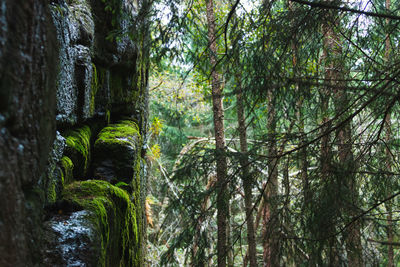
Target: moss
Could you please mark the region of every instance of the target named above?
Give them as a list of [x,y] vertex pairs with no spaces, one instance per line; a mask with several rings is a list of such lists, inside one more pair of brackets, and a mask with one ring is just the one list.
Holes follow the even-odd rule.
[[113,183],[123,182],[130,184],[136,172],[136,159],[140,156],[142,141],[136,122],[125,120],[118,123],[109,125],[101,130],[95,143],[94,148],[94,162],[96,178],[103,179]]
[[51,205],[55,203],[60,198],[62,190],[63,190],[64,186],[64,174],[62,169],[63,168],[58,165],[57,164],[52,172],[48,176],[47,182],[44,190],[43,190],[45,194],[45,204],[47,205]]
[[109,123],[110,125],[110,116],[111,118],[110,114],[110,110],[106,110],[106,114],[105,118],[107,126]]
[[63,195],[65,200],[90,212],[91,216],[89,218],[96,232],[101,235],[101,240],[98,266],[140,266],[140,257],[141,236],[138,230],[138,209],[131,200],[127,192],[105,181],[97,180],[87,180],[89,181],[75,182],[66,187]]
[[67,184],[73,181],[73,173],[74,165],[72,161],[69,157],[65,156],[63,156],[60,161],[62,172],[62,180],[63,184]]
[[52,204],[56,202],[57,198],[56,187],[56,182],[52,177],[49,181],[47,188],[46,197],[46,201],[48,204]]
[[94,114],[95,108],[95,97],[98,91],[99,85],[98,75],[96,66],[92,62],[92,72],[91,89],[91,93],[90,110],[90,114]]
[[138,127],[136,123],[132,121],[125,120],[115,124],[110,125],[104,128],[99,134],[97,139],[95,145],[106,144],[119,144],[124,145],[137,146],[137,143],[141,141],[141,138]]
[[119,182],[115,184],[115,186],[128,192],[128,193],[132,193],[132,189],[131,185],[128,184],[124,182]]
[[66,142],[67,146],[65,154],[70,158],[74,166],[73,171],[74,178],[81,178],[86,176],[89,165],[90,159],[90,146],[91,130],[87,125],[82,127],[75,130],[71,130],[65,133],[64,136],[66,138]]

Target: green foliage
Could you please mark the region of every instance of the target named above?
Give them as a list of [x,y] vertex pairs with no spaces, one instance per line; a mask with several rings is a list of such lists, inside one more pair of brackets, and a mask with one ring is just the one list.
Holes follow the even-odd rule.
[[209,107],[202,92],[202,88],[195,84],[191,76],[187,76],[185,80],[181,80],[179,74],[171,72],[163,74],[154,73],[150,80],[150,88],[154,87],[154,90],[150,89],[152,94],[151,95],[150,108],[152,112],[153,122],[152,130],[158,132],[163,123],[163,129],[160,133],[160,141],[163,154],[169,157],[175,157],[186,142],[186,136],[202,136],[211,134],[209,125],[204,125],[204,121],[211,122],[209,116]]
[[[386,264],[388,260],[388,245],[370,240],[386,241],[391,223],[395,240],[399,240],[398,213],[393,211],[399,207],[398,193],[400,189],[397,180],[399,152],[397,131],[400,125],[397,84],[399,56],[396,46],[400,34],[397,20],[336,9],[319,8],[312,0],[310,6],[289,1],[262,1],[252,3],[252,9],[242,0],[234,12],[231,4],[220,0],[216,5],[217,42],[219,46],[217,71],[223,80],[227,155],[229,159],[229,180],[232,215],[230,223],[233,255],[245,255],[247,242],[242,232],[246,221],[244,207],[241,203],[242,185],[237,178],[239,173],[240,145],[238,140],[236,94],[239,88],[243,89],[248,143],[249,169],[255,180],[253,187],[255,210],[261,211],[268,206],[263,198],[271,182],[271,148],[274,144],[278,154],[276,195],[267,199],[277,214],[272,220],[278,220],[280,265],[293,266],[350,265],[349,237],[355,227],[360,232],[362,248],[356,251],[366,265]],[[157,179],[153,196],[161,204],[166,197],[170,206],[161,206],[162,234],[151,232],[153,245],[159,240],[167,242],[170,249],[160,244],[165,253],[162,258],[163,264],[178,263],[205,264],[215,260],[215,192],[207,185],[215,171],[215,157],[211,141],[190,146],[200,139],[212,136],[209,83],[211,69],[208,62],[208,45],[204,2],[185,2],[174,11],[168,24],[159,23],[154,34],[155,42],[164,49],[161,54],[170,56],[161,60],[160,73],[154,71],[151,78],[151,109],[154,116],[163,120],[163,129],[157,140],[163,153],[160,160],[166,167],[153,170]],[[375,13],[399,15],[398,1],[391,1],[391,11],[385,10],[384,1],[360,2],[342,2],[331,4]],[[271,222],[261,222],[257,233],[259,255],[270,232]],[[391,114],[390,132],[383,123],[386,114]],[[328,165],[324,165],[323,148],[328,150]],[[233,258],[237,265],[243,265],[243,258],[237,256]],[[191,99],[196,99],[206,105],[203,110]],[[206,210],[201,208],[207,199],[210,203]],[[397,196],[389,201],[384,200],[392,195]],[[178,66],[170,67],[180,59]],[[386,47],[386,37],[391,45]],[[196,242],[197,255],[193,253]]]

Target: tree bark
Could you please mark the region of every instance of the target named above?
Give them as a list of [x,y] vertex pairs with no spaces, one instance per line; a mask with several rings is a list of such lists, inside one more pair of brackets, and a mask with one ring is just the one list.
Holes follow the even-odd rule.
[[268,117],[267,121],[268,141],[268,155],[269,159],[268,164],[268,171],[269,175],[264,196],[265,202],[263,218],[263,254],[264,266],[270,267],[279,266],[279,244],[278,217],[276,205],[277,205],[278,181],[278,165],[276,139],[276,124],[275,101],[275,97],[272,91],[268,91]]
[[253,181],[252,177],[249,172],[249,162],[247,152],[248,154],[247,134],[246,130],[245,117],[244,107],[242,95],[241,78],[236,76],[237,91],[236,95],[237,101],[237,111],[238,125],[240,144],[240,149],[242,154],[240,160],[242,171],[242,179],[244,191],[244,195],[246,215],[247,230],[248,252],[248,259],[251,267],[257,267],[256,254],[256,246],[254,225],[254,221],[252,212],[253,208],[252,197],[252,191]]
[[[388,213],[387,217],[388,223],[387,227],[388,247],[388,267],[394,267],[394,255],[393,244],[392,246],[394,236],[393,235],[392,210],[392,199],[385,204]],[[386,145],[388,145],[392,137],[391,134],[391,116],[390,111],[384,119],[385,121],[385,139]],[[390,41],[390,37],[387,32],[385,40],[385,61],[389,64],[391,46]],[[392,156],[389,148],[386,147],[385,151],[386,157],[386,167],[388,172],[392,172]],[[389,12],[390,10],[390,0],[386,0],[385,5],[386,11]],[[389,183],[387,196],[390,196],[392,193],[390,189],[391,187]],[[389,25],[390,20],[386,18],[386,24]],[[388,180],[391,181],[391,176],[388,176]]]
[[213,4],[213,0],[206,0],[208,31],[208,35],[211,71],[211,76],[213,115],[214,128],[216,144],[216,148],[215,152],[217,169],[217,222],[218,232],[217,249],[218,267],[226,267],[227,247],[227,219],[228,205],[227,182],[227,164],[225,150],[224,123],[224,115],[222,99],[222,89],[220,80],[216,69],[217,61],[217,51],[216,34],[214,13]]
[[[394,267],[394,252],[392,243],[394,238],[393,231],[392,204],[392,199],[384,203],[387,211],[387,228],[386,233],[387,231],[388,245],[388,267]],[[386,130],[385,138],[385,142],[387,146],[391,140],[391,115],[392,114],[388,113],[385,118],[385,132]],[[386,161],[386,169],[389,173],[392,172],[392,157],[390,149],[386,147],[385,151]],[[389,196],[392,194],[391,187],[391,175],[388,174],[387,180],[389,181],[387,196]]]
[[[326,181],[332,180],[332,171],[331,167],[332,161],[332,154],[330,142],[330,135],[331,123],[329,119],[329,104],[331,97],[331,88],[333,88],[333,84],[332,82],[336,74],[335,64],[333,62],[332,58],[339,53],[333,51],[334,49],[340,47],[336,45],[335,36],[332,27],[326,22],[322,23],[323,41],[323,54],[321,60],[324,64],[325,68],[325,85],[321,92],[321,109],[322,117],[321,136],[322,134],[321,143],[321,157],[320,155],[321,172],[322,178]],[[339,257],[337,249],[337,243],[336,236],[332,235],[335,233],[335,224],[331,221],[327,224],[330,226],[326,230],[326,236],[330,236],[328,240],[328,262],[329,266],[339,266]],[[332,19],[331,12],[326,14]],[[335,207],[340,203],[332,203]]]
[[[308,176],[307,170],[308,166],[307,155],[306,141],[304,129],[304,115],[302,109],[303,102],[302,89],[297,81],[295,85],[296,94],[299,96],[296,102],[296,119],[298,123],[298,128],[300,139],[299,146],[302,147],[299,152],[299,164],[300,176],[302,181],[303,187],[304,207],[307,207],[310,203],[310,194]],[[297,80],[298,77],[300,77],[298,67],[298,48],[295,42],[296,41],[296,37],[291,41],[292,57],[292,61],[294,77]],[[290,11],[294,11],[293,2],[289,0],[288,5]]]
[[[205,214],[210,205],[210,195],[206,195],[204,199],[200,206],[201,214],[198,218],[196,228],[195,234],[193,242],[192,253],[192,258],[191,267],[197,267],[206,266],[206,259],[199,256],[199,244],[201,236],[201,229],[204,221],[204,217],[201,215]],[[216,179],[215,175],[211,175],[206,186],[207,191],[211,189],[215,186]],[[205,248],[200,248],[204,251],[201,251],[203,255],[204,253]]]
[[[344,118],[346,115],[346,110],[349,104],[347,93],[344,88],[343,79],[344,73],[342,59],[340,58],[342,54],[342,42],[331,25],[337,25],[338,23],[337,13],[333,13],[330,19],[332,20],[330,25],[325,25],[324,38],[324,46],[327,62],[325,72],[325,78],[329,86],[333,89],[334,104],[336,114],[341,114]],[[351,217],[356,217],[355,207],[357,207],[359,201],[358,192],[358,186],[353,173],[355,166],[354,158],[352,150],[351,125],[349,120],[336,131],[336,139],[338,142],[338,151],[339,165],[343,174],[338,174],[337,182],[344,184],[349,190],[350,207],[343,207],[345,212]],[[363,266],[360,224],[359,219],[349,226],[345,239],[347,255],[347,259],[349,266]],[[331,257],[335,257],[330,261],[337,266],[337,251],[332,251]],[[337,204],[342,206],[342,203]],[[338,186],[343,186],[339,184]]]
[[[337,136],[339,142],[338,149],[340,165],[345,173],[345,177],[341,177],[341,179],[346,179],[345,183],[349,189],[350,197],[350,203],[353,207],[350,207],[347,212],[351,218],[357,215],[353,208],[357,206],[358,202],[358,188],[353,172],[355,165],[353,153],[352,151],[351,128],[350,121],[342,126],[338,131]],[[360,223],[358,220],[353,222],[353,224],[349,226],[345,240],[347,253],[347,257],[349,266],[363,266],[362,253]],[[337,114],[341,113],[347,107],[348,103],[346,92],[335,90],[335,100],[337,108]]]

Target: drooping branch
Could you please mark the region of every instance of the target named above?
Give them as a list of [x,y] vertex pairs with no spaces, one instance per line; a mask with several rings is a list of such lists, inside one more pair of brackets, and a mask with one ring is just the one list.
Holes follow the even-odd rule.
[[360,14],[368,16],[383,18],[391,19],[396,20],[400,20],[400,16],[372,12],[359,10],[357,9],[339,6],[334,5],[326,3],[318,2],[313,2],[302,0],[289,0],[301,4],[307,5],[313,8],[331,9]]
[[368,242],[379,243],[377,244],[387,245],[396,246],[400,246],[400,242],[394,242],[382,241],[370,239],[367,239]]

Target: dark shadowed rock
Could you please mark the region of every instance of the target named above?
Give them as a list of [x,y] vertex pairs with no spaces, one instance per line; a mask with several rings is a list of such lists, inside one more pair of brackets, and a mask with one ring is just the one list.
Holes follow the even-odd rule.
[[22,1],[8,0],[0,0],[0,7],[0,178],[0,266],[33,266],[35,262],[39,261],[38,245],[40,218],[41,211],[40,196],[35,188],[39,186],[38,182],[45,170],[48,157],[55,135],[55,114],[56,94],[55,85],[58,51],[54,28],[51,22],[51,17],[47,9],[48,1],[41,1],[27,0]]

